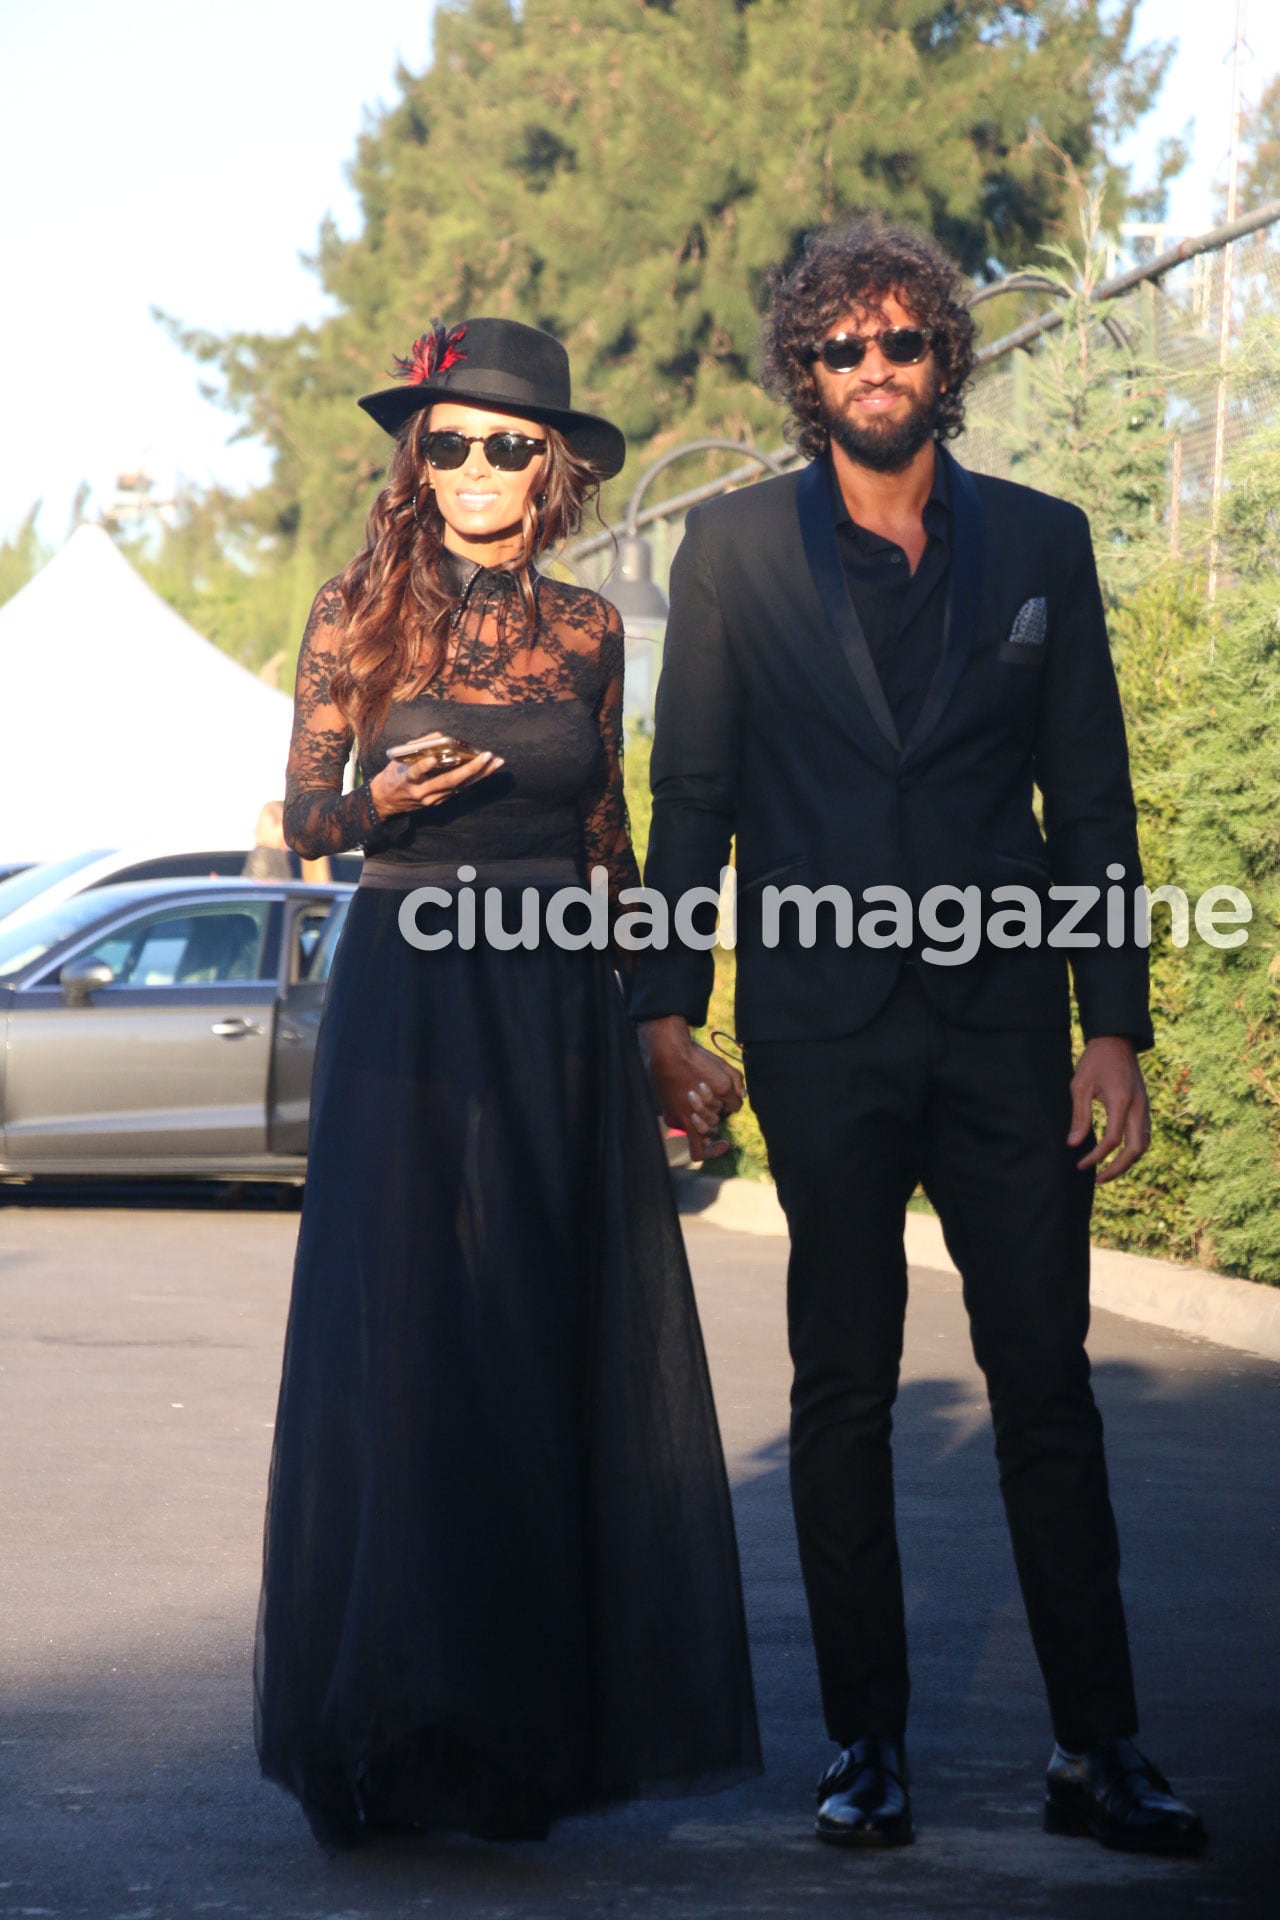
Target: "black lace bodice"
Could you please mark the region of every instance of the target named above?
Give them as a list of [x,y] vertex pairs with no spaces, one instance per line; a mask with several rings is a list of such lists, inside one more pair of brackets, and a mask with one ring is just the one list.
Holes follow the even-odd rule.
[[[345,628],[345,610],[336,579],[322,587],[311,610],[298,662],[294,722],[286,780],[284,830],[289,846],[312,859],[360,844],[380,865],[568,856],[609,870],[611,896],[639,879],[630,839],[622,776],[623,632],[617,611],[591,590],[537,575],[538,628],[532,636],[514,575],[445,553],[442,563],[457,599],[444,663],[425,693],[394,703],[378,736],[357,743],[364,782],[346,794],[341,786],[355,736],[329,694]],[[379,820],[367,784],[385,766],[388,746],[435,729],[452,733],[503,756],[506,765],[440,805]]]

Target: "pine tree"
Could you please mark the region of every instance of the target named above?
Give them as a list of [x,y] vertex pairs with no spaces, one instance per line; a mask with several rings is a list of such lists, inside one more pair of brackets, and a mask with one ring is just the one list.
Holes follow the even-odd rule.
[[0,606],[31,580],[51,556],[37,529],[37,520],[43,503],[36,500],[15,530],[0,546]]
[[[1074,248],[1057,241],[1043,248],[1032,270],[1055,290],[1063,325],[1041,337],[1027,363],[1026,402],[1014,416],[991,422],[1010,459],[1012,478],[1074,502],[1089,514],[1104,597],[1112,608],[1163,569],[1168,559],[1169,539],[1166,522],[1171,434],[1166,424],[1174,374],[1148,356],[1140,301],[1098,304],[1093,293],[1105,274],[1101,195],[1083,193],[1078,208],[1079,241]],[[979,387],[972,410],[980,417],[983,399]]]
[[1067,202],[1060,172],[1044,161],[1043,134],[1085,171],[1102,170],[1117,206],[1125,183],[1104,159],[1107,142],[1146,110],[1159,83],[1168,49],[1130,47],[1136,0],[1044,0],[1015,7],[978,0],[531,0],[455,0],[437,10],[433,64],[424,74],[398,73],[399,100],[364,130],[352,170],[363,222],[352,240],[324,229],[314,263],[336,310],[329,320],[286,336],[180,334],[196,354],[220,370],[229,404],[274,453],[273,478],[251,507],[280,564],[302,543],[321,575],[343,564],[357,544],[387,444],[353,404],[434,314],[499,313],[550,328],[570,347],[579,403],[616,417],[633,442],[633,466],[609,496],[615,507],[644,458],[704,432],[776,440],[778,413],[753,381],[756,339],[766,269],[795,255],[807,230],[868,205],[937,233],[973,275],[994,275],[1057,231]]

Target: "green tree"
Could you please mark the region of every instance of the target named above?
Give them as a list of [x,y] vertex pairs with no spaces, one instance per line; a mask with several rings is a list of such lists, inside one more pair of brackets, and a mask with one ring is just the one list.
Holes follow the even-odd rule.
[[46,564],[51,554],[37,531],[37,520],[43,503],[36,500],[13,533],[0,546],[0,605],[11,598]]
[[[1280,198],[1280,76],[1280,72],[1271,78],[1257,102],[1243,108],[1241,125],[1241,157],[1237,186],[1237,215],[1243,215]],[[1217,196],[1218,217],[1225,219],[1226,187],[1220,187]]]
[[1110,1244],[1207,1262],[1249,1277],[1280,1283],[1280,819],[1273,801],[1280,790],[1280,437],[1270,405],[1253,404],[1280,386],[1280,325],[1272,314],[1255,313],[1233,355],[1231,385],[1236,431],[1222,513],[1223,586],[1211,615],[1200,570],[1168,557],[1163,519],[1163,374],[1155,367],[1136,380],[1128,354],[1103,341],[1063,260],[1063,289],[1073,303],[1057,345],[1041,349],[1025,420],[1013,443],[1017,474],[1074,500],[1091,514],[1127,721],[1144,870],[1150,885],[1179,885],[1194,903],[1209,886],[1237,886],[1250,898],[1254,916],[1245,945],[1224,952],[1192,932],[1187,948],[1171,945],[1165,909],[1158,907],[1151,956],[1156,1050],[1144,1059],[1153,1105],[1153,1148],[1123,1182],[1099,1190],[1094,1230]]
[[[1078,245],[1050,242],[1033,270],[1055,291],[1064,324],[1042,336],[1028,362],[1026,403],[1014,415],[992,423],[1010,458],[1012,478],[1079,504],[1090,516],[1103,595],[1112,609],[1167,565],[1169,536],[1165,525],[1171,436],[1166,423],[1173,374],[1146,357],[1141,301],[1096,304],[1093,293],[1105,274],[1102,197],[1096,192],[1080,199]],[[980,388],[973,409],[982,415]]]
[[[1236,885],[1249,897],[1254,912],[1246,944],[1226,952],[1192,939],[1192,998],[1182,1034],[1189,1070],[1189,1097],[1198,1125],[1196,1177],[1192,1198],[1203,1255],[1231,1272],[1280,1284],[1280,810],[1280,450],[1280,430],[1273,416],[1259,424],[1234,455],[1223,507],[1223,546],[1228,571],[1215,616],[1215,644],[1187,722],[1186,797],[1179,837],[1179,881],[1194,898],[1211,885]],[[1234,357],[1251,375],[1280,373],[1280,323],[1273,314],[1255,318]]]
[[[1148,886],[1179,884],[1188,788],[1188,742],[1203,683],[1208,630],[1203,577],[1192,568],[1170,563],[1111,611],[1110,628],[1126,719],[1143,872]],[[1141,1058],[1152,1110],[1152,1144],[1144,1158],[1120,1180],[1096,1189],[1093,1236],[1104,1244],[1172,1259],[1192,1260],[1200,1256],[1200,1220],[1195,1199],[1199,1116],[1192,1089],[1194,955],[1169,941],[1163,910],[1157,907],[1150,956],[1154,1049]]]
[[763,278],[771,263],[792,257],[809,229],[868,204],[935,232],[976,276],[994,273],[1058,231],[1069,201],[1060,172],[1044,164],[1045,135],[1086,173],[1103,172],[1111,204],[1119,206],[1126,182],[1105,160],[1106,144],[1149,106],[1168,50],[1131,46],[1136,0],[1040,0],[1034,7],[974,0],[737,0],[454,0],[437,11],[433,62],[425,74],[398,73],[399,99],[362,133],[352,171],[363,219],[354,239],[323,230],[314,263],[336,311],[326,321],[286,336],[181,334],[189,348],[220,371],[227,402],[274,453],[273,479],[251,506],[280,566],[301,545],[323,575],[350,557],[387,445],[353,405],[434,313],[498,312],[551,328],[572,352],[579,401],[619,419],[640,458],[703,432],[774,438],[777,414],[752,377]]

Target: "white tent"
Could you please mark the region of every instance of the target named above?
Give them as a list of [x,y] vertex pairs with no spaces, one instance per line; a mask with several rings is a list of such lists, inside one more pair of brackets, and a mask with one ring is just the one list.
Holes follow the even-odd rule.
[[248,848],[261,804],[282,795],[292,704],[198,634],[147,586],[101,528],[83,524],[49,565],[0,610],[0,859],[49,859],[91,847]]

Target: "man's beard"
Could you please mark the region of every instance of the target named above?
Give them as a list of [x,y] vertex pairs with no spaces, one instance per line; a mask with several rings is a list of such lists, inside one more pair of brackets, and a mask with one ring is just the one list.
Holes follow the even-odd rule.
[[823,418],[831,437],[854,462],[877,472],[892,473],[904,470],[934,434],[940,411],[941,396],[935,371],[929,390],[918,396],[890,384],[888,391],[902,394],[908,403],[908,412],[901,419],[892,419],[886,415],[874,416],[864,422],[854,422],[847,413],[823,408]]

